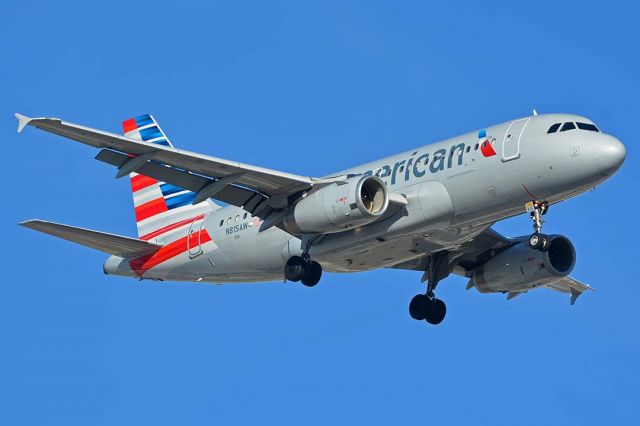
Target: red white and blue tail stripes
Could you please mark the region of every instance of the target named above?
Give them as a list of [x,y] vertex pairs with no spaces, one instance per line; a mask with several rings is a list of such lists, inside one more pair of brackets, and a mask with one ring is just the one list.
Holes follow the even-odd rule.
[[[143,239],[160,239],[164,241],[170,240],[171,235],[192,223],[195,219],[212,210],[214,205],[207,201],[192,206],[195,193],[165,182],[161,182],[149,177],[135,173],[131,173],[131,182],[136,219],[139,237]],[[150,114],[145,114],[123,121],[123,128],[125,136],[135,139],[167,146],[173,146],[155,120]]]
[[150,114],[145,114],[123,121],[123,125],[124,135],[131,138],[166,146],[173,146],[164,133]]

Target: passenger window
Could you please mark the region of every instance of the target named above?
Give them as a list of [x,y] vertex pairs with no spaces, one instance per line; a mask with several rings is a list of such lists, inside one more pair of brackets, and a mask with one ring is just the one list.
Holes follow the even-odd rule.
[[560,127],[562,123],[554,123],[548,130],[548,134],[557,132],[558,128]]
[[577,127],[582,130],[592,131],[597,132],[599,132],[599,130],[594,124],[577,122]]
[[232,219],[230,216],[227,220],[227,225],[231,225],[230,224],[232,220]]
[[565,131],[572,130],[576,128],[575,124],[572,122],[567,122],[566,124],[565,122],[560,131],[562,132]]
[[240,215],[239,214],[235,216],[235,222],[238,222],[240,218]]
[[248,214],[248,213],[245,212],[243,215],[243,219],[246,219]]
[[219,225],[221,228],[224,224],[224,219],[222,219],[221,221],[220,219],[220,223]]

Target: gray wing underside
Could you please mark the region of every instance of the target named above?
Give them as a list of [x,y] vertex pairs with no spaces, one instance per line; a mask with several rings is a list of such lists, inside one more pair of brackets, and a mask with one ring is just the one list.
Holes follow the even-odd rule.
[[268,169],[133,139],[120,135],[66,122],[56,118],[30,118],[16,113],[19,133],[27,125],[101,149],[95,159],[115,166],[123,170],[128,170],[126,163],[136,158],[143,160],[133,171],[191,190],[206,198],[208,193],[215,199],[243,208],[251,213],[264,219],[274,210],[285,208],[302,191],[315,186],[321,186],[333,181],[302,176]]
[[[133,171],[187,189],[196,193],[194,204],[208,198],[212,198],[242,208],[252,214],[265,220],[260,230],[273,226],[282,227],[281,221],[284,210],[295,203],[304,191],[344,180],[345,176],[339,176],[324,178],[307,177],[245,164],[134,139],[124,136],[66,122],[56,118],[30,118],[16,113],[19,133],[28,125],[101,149],[95,158],[100,161],[117,167],[119,171],[116,177],[121,177]],[[397,194],[390,194],[390,203],[402,206],[407,201]]]
[[97,231],[61,224],[36,219],[27,221],[20,223],[22,226],[57,237],[82,245],[110,254],[125,258],[130,258],[152,254],[161,248],[161,246],[143,240]]
[[[459,275],[470,277],[474,269],[482,264],[492,257],[496,252],[506,249],[519,241],[506,237],[495,231],[490,228],[488,228],[469,240],[458,249],[451,252],[450,257],[457,260],[457,264],[452,272]],[[551,282],[544,284],[543,287],[570,295],[570,303],[573,305],[578,297],[584,292],[589,290],[593,291],[592,287],[577,280],[571,277],[567,276]],[[392,268],[399,269],[419,271],[423,272],[428,269],[429,261],[429,256],[427,253],[425,256],[393,266]],[[518,293],[507,293],[507,299],[509,300],[524,293],[520,292]]]
[[581,282],[569,276],[567,276],[555,281],[545,284],[544,287],[557,291],[564,293],[570,294],[571,298],[570,300],[572,305],[573,305],[578,297],[584,292],[589,290],[594,291],[594,289],[589,285]]
[[[490,228],[488,228],[468,240],[462,245],[458,249],[450,251],[450,258],[455,259],[457,264],[456,268],[453,272],[460,275],[465,275],[490,258],[493,251],[501,250],[511,246],[515,241],[504,236]],[[429,254],[425,254],[425,256],[392,266],[391,268],[418,271],[426,271],[429,264]]]

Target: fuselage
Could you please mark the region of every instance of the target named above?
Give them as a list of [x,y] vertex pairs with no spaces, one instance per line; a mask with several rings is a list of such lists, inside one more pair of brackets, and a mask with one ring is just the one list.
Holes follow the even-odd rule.
[[[587,191],[608,178],[621,166],[625,156],[625,147],[614,137],[599,131],[588,118],[568,114],[544,114],[513,120],[364,164],[331,175],[376,175],[386,183],[389,192],[403,195],[409,204],[391,211],[379,221],[319,238],[311,244],[310,253],[327,271],[352,272],[392,266],[436,251],[458,247],[497,221],[523,213],[527,201],[544,200],[553,204]],[[289,257],[301,252],[301,240],[275,226],[259,233],[261,220],[236,207],[225,207],[210,211],[199,224],[186,224],[169,236],[158,235],[152,242],[165,245],[178,238],[188,237],[189,250],[144,272],[144,278],[175,281],[244,282],[283,280],[284,264]],[[129,265],[130,259],[110,257],[105,264],[105,273],[135,277]],[[212,239],[202,243],[198,238],[203,228]]]

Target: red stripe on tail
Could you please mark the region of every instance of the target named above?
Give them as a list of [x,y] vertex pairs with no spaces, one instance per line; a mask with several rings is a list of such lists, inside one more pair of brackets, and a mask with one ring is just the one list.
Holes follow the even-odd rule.
[[123,124],[123,129],[124,133],[128,133],[129,131],[137,129],[137,125],[135,120],[136,119],[133,118],[123,121],[122,126]]
[[138,222],[150,217],[168,210],[164,198],[159,198],[143,204],[135,208],[136,220]]
[[157,180],[143,175],[138,175],[131,178],[131,184],[133,193],[145,188],[159,182]]

